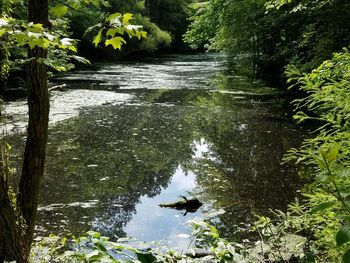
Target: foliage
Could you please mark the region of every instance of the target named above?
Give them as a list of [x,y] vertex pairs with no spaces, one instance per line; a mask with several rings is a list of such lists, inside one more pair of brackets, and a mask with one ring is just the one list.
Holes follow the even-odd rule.
[[[251,250],[251,257],[261,260],[265,259],[272,262],[288,262],[297,259],[299,260],[297,262],[303,261],[307,255],[305,248],[307,245],[306,238],[301,236],[297,230],[300,224],[300,220],[297,220],[297,214],[293,212],[290,207],[290,211],[285,213],[279,210],[273,211],[275,220],[262,216],[258,217],[258,219],[255,223],[253,229],[259,233],[260,240],[257,243],[255,248]],[[300,209],[300,204],[296,200],[296,205]]]
[[[10,44],[2,40],[4,40],[4,36],[0,36],[0,86],[4,86],[11,67],[10,64],[9,58],[10,54]],[[14,5],[16,1],[12,0],[1,0],[0,5],[0,17],[5,17],[5,18],[9,16],[13,13],[13,5]],[[4,87],[0,87],[0,90],[4,89]],[[1,23],[0,27],[2,27]]]
[[89,231],[84,236],[77,238],[73,237],[69,239],[52,235],[36,245],[32,251],[32,259],[44,262],[138,262],[143,263],[160,262],[224,262],[243,262],[246,255],[245,247],[236,243],[230,243],[220,237],[217,229],[209,224],[202,221],[189,221],[193,228],[194,245],[185,253],[170,249],[166,246],[162,246],[161,243],[156,243],[152,242],[148,243],[138,242],[130,238],[120,238],[116,241],[112,241],[108,238],[95,231]]
[[187,31],[184,36],[184,41],[188,43],[191,48],[197,49],[203,46],[210,50],[211,46],[210,44],[215,35],[215,33],[218,28],[217,17],[212,10],[215,9],[211,6],[211,2],[201,2],[197,3],[193,3],[190,7],[191,16],[189,19],[191,23]]
[[98,32],[92,41],[96,48],[102,40],[103,34],[105,34],[106,38],[105,42],[105,46],[112,45],[114,49],[119,49],[120,51],[122,45],[126,43],[123,37],[125,34],[129,36],[129,38],[136,37],[140,40],[142,37],[146,39],[147,33],[142,30],[142,26],[134,25],[130,24],[130,20],[131,20],[134,14],[128,13],[123,15],[119,13],[114,13],[109,15],[109,16],[105,18],[104,23],[100,23],[88,28],[87,33],[94,29],[98,29]]
[[306,0],[297,1],[293,0],[270,0],[272,1],[267,1],[265,5],[267,9],[277,9],[277,10],[289,4],[295,3],[298,4],[294,7],[293,11],[299,11],[303,9],[312,8],[320,8],[324,6],[324,5],[333,4],[331,3],[335,0],[312,0],[314,1]]
[[[157,22],[151,20],[149,11],[144,1],[136,0],[138,1],[130,0],[126,1],[114,0],[110,2],[109,6],[102,9],[102,13],[113,13],[117,12],[130,13],[134,14],[133,18],[134,23],[143,27],[143,30],[148,33],[147,38],[143,38],[142,41],[128,41],[122,53],[114,54],[114,58],[117,55],[123,55],[136,51],[153,53],[154,51],[170,45],[172,40],[170,34],[157,24]],[[98,26],[93,29],[91,33],[85,32],[87,29],[93,27],[93,25],[99,24],[101,20],[101,12],[95,12],[90,8],[82,8],[82,12],[72,12],[69,17],[70,17],[73,36],[83,40],[79,45],[82,49],[83,53],[92,58],[98,58],[102,56],[110,59],[113,54],[107,49],[99,49],[97,53],[94,48],[90,43],[89,39],[93,34],[96,35]],[[171,14],[163,13],[169,16]]]
[[307,94],[306,98],[295,100],[296,112],[295,118],[300,122],[313,121],[321,126],[316,129],[314,137],[306,140],[300,149],[292,149],[286,159],[293,160],[297,163],[301,163],[310,167],[312,175],[316,180],[305,191],[306,205],[310,210],[306,213],[301,213],[301,219],[309,224],[302,229],[309,231],[316,239],[310,241],[315,255],[329,262],[339,261],[339,256],[343,253],[345,262],[349,262],[348,257],[350,247],[348,231],[350,208],[349,210],[350,182],[349,171],[350,161],[349,144],[350,140],[349,117],[350,101],[348,95],[350,91],[350,52],[345,48],[342,53],[335,53],[332,59],[324,61],[319,67],[308,74],[302,74],[294,67],[290,66],[287,70],[289,81],[293,86],[297,85]]
[[344,0],[330,1],[319,1],[307,0],[299,1],[281,0],[273,1],[251,0],[236,1],[222,0],[212,0],[207,2],[192,4],[194,10],[190,19],[191,23],[185,37],[185,41],[193,48],[205,47],[225,52],[228,56],[229,61],[239,73],[262,79],[276,85],[275,80],[282,77],[284,67],[289,64],[293,64],[303,71],[309,71],[331,57],[332,52],[340,51],[342,47],[346,46],[350,43],[348,22],[349,12],[349,2]]
[[33,246],[31,250],[31,261],[36,262],[59,262],[60,260],[57,255],[61,255],[67,248],[68,243],[68,239],[66,237],[62,237],[51,234],[47,237],[43,238],[40,242],[38,242],[34,245]]
[[[51,20],[51,25],[47,28],[40,24],[29,23],[21,17],[17,17],[17,15],[12,13],[13,8],[17,8],[19,14],[23,11],[22,1],[9,1],[1,8],[0,26],[0,37],[2,40],[3,54],[0,54],[2,60],[1,67],[2,78],[6,78],[10,70],[21,68],[28,60],[25,52],[27,45],[32,49],[35,47],[41,47],[49,50],[48,58],[42,61],[52,70],[59,71],[66,71],[73,68],[72,60],[84,63],[90,62],[77,54],[77,48],[78,40],[70,38],[72,28],[70,26],[70,11],[79,12],[88,8],[88,4],[94,6],[90,9],[99,9],[109,5],[107,1],[100,0],[88,1],[69,1],[51,6],[50,10]],[[85,15],[85,19],[89,19],[88,15],[99,20],[99,23],[89,28],[85,28],[87,33],[95,29],[97,33],[93,38],[93,42],[96,47],[102,41],[106,47],[110,45],[115,49],[120,49],[126,42],[125,37],[131,38],[135,37],[139,39],[146,38],[147,33],[142,30],[142,26],[132,24],[131,21],[134,16],[130,13],[123,14],[117,13],[110,14],[104,13],[96,18],[92,12]]]
[[166,47],[170,46],[170,45],[172,41],[171,35],[167,32],[162,30],[155,24],[151,22],[149,18],[140,16],[136,16],[135,21],[136,21],[144,26],[145,30],[149,33],[146,39],[139,43],[138,45],[141,50],[145,50],[152,53],[159,49],[159,48]]
[[[3,14],[3,16],[0,20],[1,21],[0,36],[3,40],[3,45],[9,49],[3,65],[8,65],[7,71],[3,70],[1,71],[7,75],[9,71],[17,68],[27,62],[25,52],[27,45],[32,49],[35,47],[42,47],[46,49],[50,49],[52,51],[48,58],[42,62],[54,69],[61,71],[66,69],[65,64],[66,66],[68,60],[72,58],[72,54],[77,52],[75,45],[76,45],[76,41],[67,37],[67,30],[66,21],[61,19],[52,21],[52,30],[45,28],[40,24],[29,23],[24,20],[10,16],[10,14]],[[10,56],[16,58],[9,62]],[[9,52],[10,48],[13,52]]]
[[124,243],[122,239],[120,239],[116,242],[110,241],[108,237],[101,236],[101,234],[93,231],[89,231],[85,236],[78,238],[74,241],[73,250],[67,251],[62,255],[63,261],[78,262],[120,262],[117,258],[121,257],[121,261],[131,262],[135,262],[139,258],[147,258],[147,260],[140,262],[154,262],[155,257],[150,253],[144,253],[137,249]]
[[312,138],[306,140],[300,149],[292,149],[286,157],[286,161],[295,161],[300,167],[300,172],[306,171],[316,181],[304,187],[302,203],[298,199],[290,205],[287,212],[274,211],[273,220],[260,216],[253,230],[259,233],[260,240],[255,247],[248,248],[246,260],[254,262],[264,260],[275,262],[295,261],[300,262],[349,262],[350,237],[349,224],[350,217],[349,202],[350,193],[349,168],[349,144],[350,140],[349,119],[350,99],[349,101],[350,55],[348,50],[344,49],[342,53],[334,53],[332,59],[324,61],[320,66],[308,74],[302,73],[294,66],[288,66],[287,73],[289,83],[293,88],[298,87],[306,94],[305,98],[293,101],[296,108],[295,119],[299,122],[313,122],[316,127]]
[[[213,226],[205,222],[201,222],[189,221],[194,230],[192,234],[193,234],[195,238],[195,248],[201,248],[210,252],[210,253],[214,258],[216,262],[243,262],[247,252],[246,248],[241,244],[234,242],[230,242],[220,237],[218,230]],[[191,252],[195,255],[195,251]]]
[[145,3],[146,13],[149,18],[151,22],[155,23],[159,28],[166,31],[170,33],[172,39],[171,48],[174,50],[182,50],[186,49],[186,48],[182,39],[183,34],[185,33],[188,25],[188,11],[189,5],[194,0],[146,0]]

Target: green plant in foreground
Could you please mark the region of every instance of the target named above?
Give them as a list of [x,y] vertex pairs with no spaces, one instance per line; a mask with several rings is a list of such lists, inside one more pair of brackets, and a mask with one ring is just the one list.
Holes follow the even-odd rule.
[[220,238],[218,231],[215,227],[205,222],[189,221],[193,229],[192,237],[194,238],[187,252],[180,252],[172,249],[159,243],[151,242],[138,242],[129,238],[121,238],[116,241],[111,241],[108,237],[102,236],[99,232],[89,231],[84,236],[77,238],[72,237],[70,239],[53,236],[46,238],[32,249],[32,262],[107,262],[116,263],[137,262],[142,263],[159,262],[223,262],[247,262],[244,257],[247,255],[245,247],[239,244]]
[[291,150],[286,159],[293,160],[298,164],[307,165],[310,169],[315,181],[306,187],[304,194],[309,211],[300,214],[300,221],[309,222],[298,231],[308,231],[312,251],[320,262],[350,262],[350,129],[350,53],[346,48],[342,53],[335,53],[332,59],[323,62],[319,67],[308,74],[302,74],[294,67],[290,66],[287,70],[287,75],[292,86],[297,85],[307,96],[294,102],[297,110],[295,117],[299,122],[308,121],[315,121],[320,126],[315,130],[313,138],[305,140],[301,148]]

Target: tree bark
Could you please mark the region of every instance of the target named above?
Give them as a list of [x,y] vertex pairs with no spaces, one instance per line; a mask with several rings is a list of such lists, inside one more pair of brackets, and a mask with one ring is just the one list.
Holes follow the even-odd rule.
[[[44,172],[44,168],[48,133],[49,107],[48,82],[47,79],[47,69],[42,60],[47,57],[47,51],[36,46],[35,48],[28,50],[28,58],[34,58],[26,64],[26,81],[28,97],[29,120],[27,131],[27,137],[24,155],[22,174],[19,188],[18,205],[20,210],[20,214],[24,220],[25,225],[22,236],[22,246],[24,250],[25,263],[28,259],[33,238],[36,220],[40,186]],[[28,18],[29,22],[40,23],[45,27],[49,27],[48,12],[48,0],[28,0]]]
[[5,157],[0,156],[1,159],[0,164],[0,172],[1,170],[0,179],[0,241],[0,262],[3,262],[3,260],[10,261],[16,260],[21,262],[23,258],[23,253],[21,244],[20,229],[17,224],[17,216],[15,210],[8,194],[7,175],[7,167],[3,161]]

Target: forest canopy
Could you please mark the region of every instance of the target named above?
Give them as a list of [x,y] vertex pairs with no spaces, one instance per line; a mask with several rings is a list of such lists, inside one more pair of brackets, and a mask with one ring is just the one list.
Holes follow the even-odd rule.
[[191,23],[184,39],[193,48],[205,47],[209,50],[224,51],[228,56],[229,62],[242,74],[262,79],[273,84],[283,85],[281,78],[286,65],[293,64],[303,71],[308,72],[315,68],[325,60],[331,58],[333,52],[341,51],[343,47],[347,47],[350,42],[350,28],[349,24],[350,10],[350,3],[346,0],[297,0],[293,1],[281,0],[272,1],[250,0],[238,1],[212,0],[207,2],[200,2],[192,4],[192,14],[190,18]]

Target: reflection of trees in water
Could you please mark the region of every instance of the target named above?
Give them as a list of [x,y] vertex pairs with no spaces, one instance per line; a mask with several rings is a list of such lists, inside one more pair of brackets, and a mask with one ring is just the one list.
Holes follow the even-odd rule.
[[[180,163],[185,171],[193,171],[197,176],[198,188],[202,190],[202,197],[206,200],[217,200],[217,206],[226,208],[227,213],[220,217],[220,227],[232,235],[236,229],[233,225],[248,221],[253,210],[259,212],[270,207],[283,208],[291,199],[299,181],[294,178],[294,167],[280,166],[281,157],[290,147],[298,142],[299,134],[282,118],[283,112],[274,111],[273,98],[268,96],[262,97],[247,96],[240,98],[233,94],[223,94],[216,92],[185,90],[154,90],[143,95],[146,101],[159,103],[172,102],[176,105],[133,105],[105,106],[82,112],[79,117],[66,121],[51,129],[50,143],[48,149],[47,175],[45,179],[41,200],[43,206],[58,203],[66,204],[99,200],[96,204],[85,208],[80,206],[40,211],[40,225],[53,232],[65,227],[76,233],[87,230],[92,226],[109,236],[120,236],[125,234],[122,230],[136,212],[136,205],[142,196],[154,197],[167,187],[171,178]],[[202,137],[209,147],[209,153],[204,153],[202,158],[194,157],[195,147],[194,141],[200,142]]]
[[41,212],[42,222],[50,220],[54,228],[60,225],[61,220],[81,222],[85,223],[74,227],[74,233],[90,227],[86,225],[91,222],[101,230],[110,236],[124,234],[120,231],[132,217],[135,212],[135,207],[141,196],[152,197],[159,194],[162,188],[167,187],[171,177],[180,163],[191,158],[192,154],[191,144],[192,138],[190,130],[182,128],[186,125],[182,118],[186,110],[169,107],[150,106],[132,106],[114,107],[106,106],[83,113],[80,117],[66,122],[51,131],[53,135],[48,151],[47,177],[41,199],[42,205],[60,202],[65,203],[70,203],[79,201],[98,200],[97,206],[87,208],[77,208],[76,212],[86,216],[82,218],[77,218],[75,212],[70,209],[61,209],[60,214]]
[[[264,97],[265,102],[257,97],[251,97],[251,102],[243,101],[241,107],[234,110],[228,105],[240,105],[229,96],[215,93],[210,98],[206,97],[199,98],[197,104],[204,110],[199,113],[194,124],[209,145],[211,156],[198,159],[188,165],[187,169],[198,171],[197,182],[199,187],[203,189],[202,197],[209,200],[217,200],[217,206],[226,209],[226,214],[220,217],[221,224],[219,226],[227,236],[234,236],[241,222],[248,222],[253,219],[253,213],[266,213],[269,208],[285,209],[287,205],[295,195],[295,190],[300,186],[300,182],[297,178],[295,168],[288,165],[281,165],[282,157],[286,151],[300,142],[300,134],[283,116],[283,111],[277,111],[272,104],[274,102],[273,97]],[[216,109],[225,105],[228,108]]]
[[107,236],[112,237],[120,237],[126,235],[123,229],[126,225],[132,218],[132,217],[136,212],[135,205],[139,202],[140,194],[136,194],[132,192],[129,192],[124,195],[116,196],[112,203],[108,203],[103,214],[101,214],[94,219],[92,224],[93,228]]

